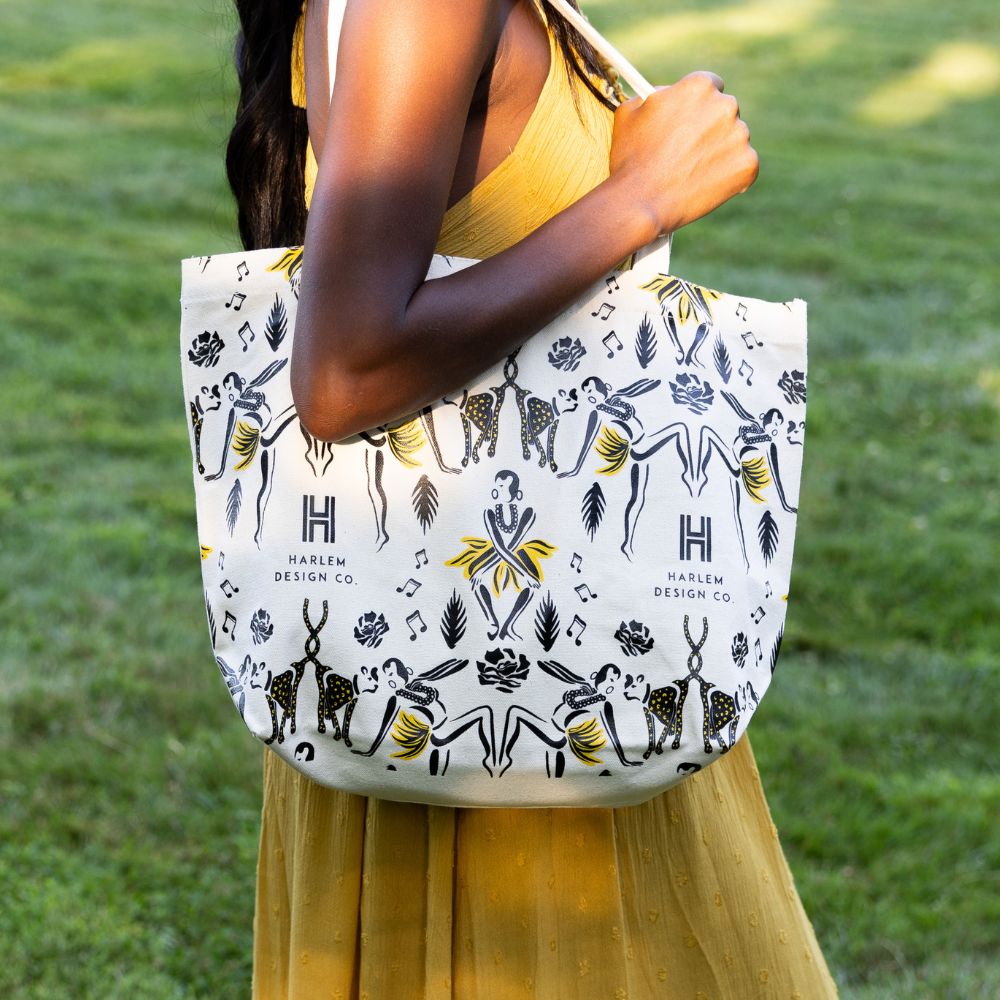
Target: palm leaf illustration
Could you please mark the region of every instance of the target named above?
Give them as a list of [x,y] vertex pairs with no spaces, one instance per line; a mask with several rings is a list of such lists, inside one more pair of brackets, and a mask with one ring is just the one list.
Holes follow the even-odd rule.
[[441,617],[440,629],[443,637],[449,648],[454,649],[466,632],[466,614],[464,604],[457,591],[453,590],[452,596],[447,603]]
[[724,383],[728,384],[731,374],[731,364],[729,354],[720,334],[715,341],[713,353],[713,357],[715,364],[717,370]]
[[204,593],[204,597],[208,623],[211,637],[212,644],[214,649],[216,642],[216,623],[209,599],[207,589]]
[[265,328],[265,336],[273,351],[277,351],[287,332],[287,314],[284,306],[276,292],[274,303],[270,311]]
[[592,541],[596,532],[603,518],[606,504],[605,498],[599,482],[595,482],[584,495],[581,509],[583,524]]
[[758,537],[762,554],[766,563],[770,563],[776,553],[779,535],[778,526],[769,509],[765,510],[760,520],[758,528]]
[[652,362],[655,357],[657,349],[657,341],[655,332],[649,319],[645,314],[636,335],[635,352],[641,368],[646,369]]
[[242,488],[240,479],[237,477],[230,491],[227,499],[226,514],[227,526],[230,534],[232,537],[241,508],[242,500]]
[[771,657],[770,670],[772,675],[773,675],[780,650],[782,642],[784,625],[782,625],[776,637],[771,653]]
[[536,636],[546,652],[551,650],[558,636],[560,623],[558,612],[549,592],[547,592],[545,599],[540,603],[535,616],[535,632]]
[[438,507],[438,493],[433,483],[426,474],[422,474],[412,492],[411,498],[413,509],[417,519],[425,534],[431,525],[436,515]]

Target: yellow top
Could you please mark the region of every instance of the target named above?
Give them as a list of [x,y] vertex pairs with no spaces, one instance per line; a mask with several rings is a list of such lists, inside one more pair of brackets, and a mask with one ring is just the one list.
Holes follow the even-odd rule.
[[[428,1000],[677,1000],[744,1000],[748,997],[829,1000],[837,995],[778,841],[746,735],[723,758],[674,788],[638,806],[613,809],[455,809],[362,797],[316,784],[264,748],[264,781],[254,923],[253,1000],[379,1000],[394,997]],[[579,84],[581,109],[593,132],[577,124],[560,50],[553,44],[553,65],[534,113],[510,156],[446,214],[438,251],[482,258],[506,248],[606,177],[611,115]]]
[[[571,80],[555,34],[549,30],[550,68],[533,112],[507,157],[446,212],[436,248],[437,253],[484,258],[508,248],[608,177],[608,153],[611,141],[613,112],[595,99],[578,77]],[[305,108],[303,37],[304,16],[299,19],[293,46],[292,75],[293,102]],[[312,145],[308,144],[305,173],[305,204],[310,205],[317,167]],[[593,81],[607,92],[607,83],[595,76]],[[537,8],[545,21],[544,9]]]

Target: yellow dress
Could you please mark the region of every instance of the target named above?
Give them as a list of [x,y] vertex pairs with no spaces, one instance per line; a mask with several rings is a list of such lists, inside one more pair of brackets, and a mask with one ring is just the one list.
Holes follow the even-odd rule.
[[[252,993],[254,1000],[499,1000],[534,998],[541,1000],[757,1000],[823,1000],[838,996],[787,866],[767,805],[747,736],[724,757],[680,785],[638,806],[610,809],[467,809],[394,802],[348,794],[315,784],[264,748],[264,793],[257,874]],[[606,177],[612,115],[580,84],[568,82],[561,53],[550,32],[552,66],[537,105],[510,156],[446,213],[437,251],[474,257],[487,257],[511,245]],[[295,61],[297,103],[303,104],[301,49]],[[307,172],[310,192],[316,165],[310,154]],[[574,110],[573,89],[578,89],[580,115]]]

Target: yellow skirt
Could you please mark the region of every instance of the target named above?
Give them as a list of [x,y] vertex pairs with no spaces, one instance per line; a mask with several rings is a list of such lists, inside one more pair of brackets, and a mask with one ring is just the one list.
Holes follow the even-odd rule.
[[838,996],[777,839],[747,736],[700,774],[639,806],[611,809],[456,809],[366,798],[325,788],[302,776],[265,748],[263,809],[257,877],[252,995],[255,1000],[496,1000],[533,997],[542,1000],[751,1000],[825,1000]]

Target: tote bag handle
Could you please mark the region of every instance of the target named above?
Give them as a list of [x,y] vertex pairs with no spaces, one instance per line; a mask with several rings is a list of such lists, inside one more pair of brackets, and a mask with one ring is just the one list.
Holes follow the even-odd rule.
[[[548,0],[551,4],[594,48],[609,63],[615,68],[637,96],[645,100],[655,89],[619,50],[614,46],[575,9],[565,0]],[[328,0],[328,73],[330,93],[332,99],[340,32],[347,0]],[[639,250],[635,256],[636,265],[633,270],[638,269],[638,262],[656,254],[656,270],[669,271],[672,236],[667,233]]]

